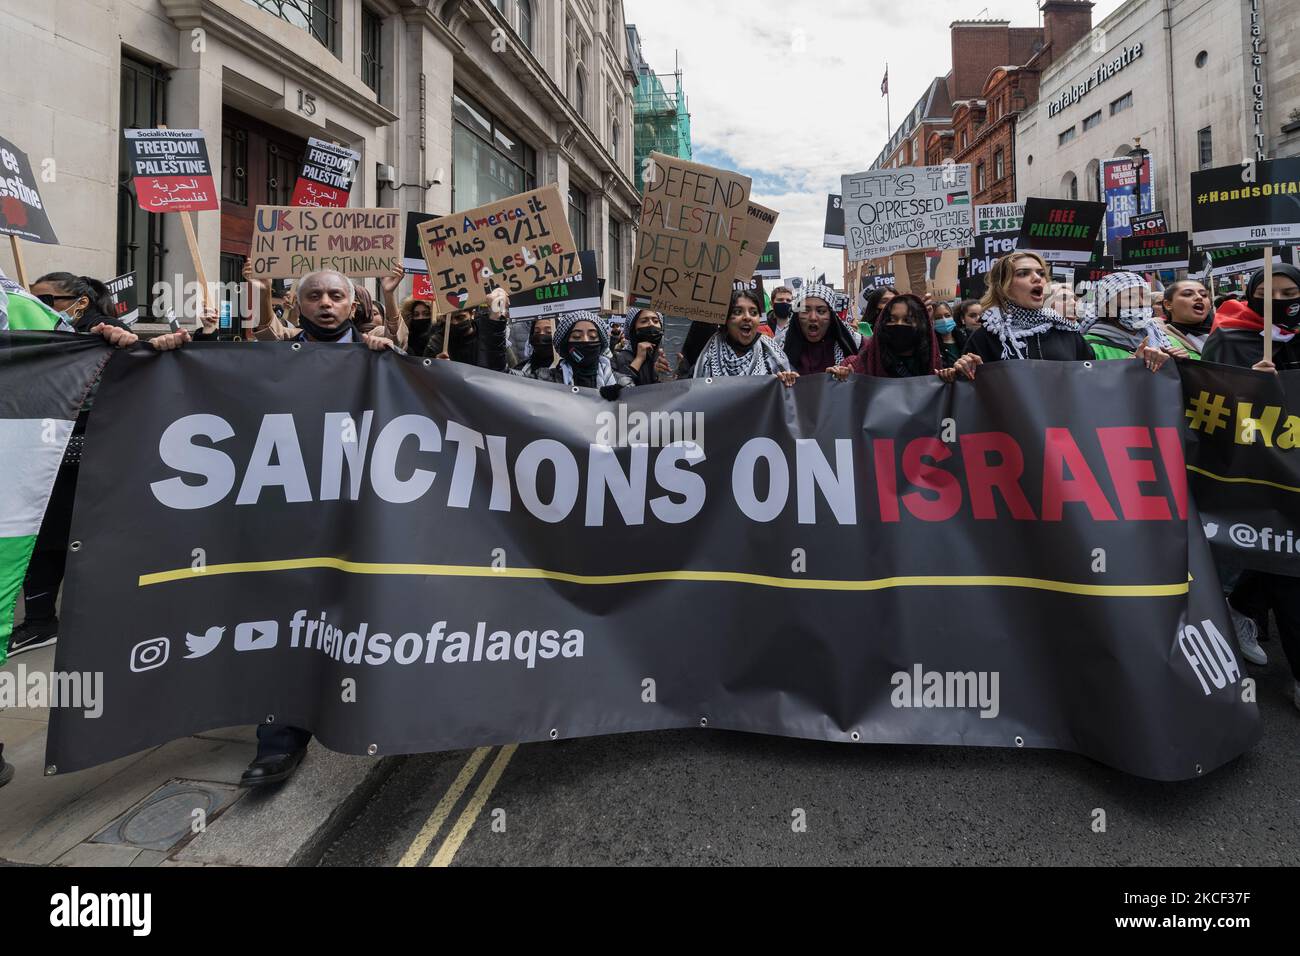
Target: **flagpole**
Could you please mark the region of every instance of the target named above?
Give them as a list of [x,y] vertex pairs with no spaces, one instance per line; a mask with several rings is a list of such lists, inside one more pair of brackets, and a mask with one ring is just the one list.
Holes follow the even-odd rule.
[[887,110],[887,138],[892,136],[891,96],[888,81],[888,63],[886,63],[886,88]]

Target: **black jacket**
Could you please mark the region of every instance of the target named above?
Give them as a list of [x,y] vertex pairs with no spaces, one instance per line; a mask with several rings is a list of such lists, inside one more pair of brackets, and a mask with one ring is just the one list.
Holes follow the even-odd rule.
[[673,372],[657,372],[655,368],[655,361],[653,357],[646,360],[638,371],[632,368],[632,363],[636,356],[636,350],[633,345],[629,344],[612,352],[613,367],[616,374],[624,375],[639,385],[655,384],[661,382],[673,381],[674,377]]
[[[1220,328],[1213,331],[1208,338],[1201,353],[1201,360],[1211,363],[1250,368],[1263,359],[1264,340],[1259,331]],[[1273,361],[1278,370],[1300,369],[1300,336],[1289,342],[1273,342]]]
[[[1052,328],[1026,339],[1026,358],[1056,361],[1089,361],[1095,358],[1091,347],[1080,333]],[[965,345],[965,353],[977,354],[985,362],[1002,361],[1002,341],[986,329],[980,328],[973,332]]]
[[[507,372],[506,347],[506,332],[508,324],[507,320],[494,318],[484,310],[480,310],[473,320],[476,325],[477,333],[473,338],[465,339],[453,335],[451,346],[448,351],[452,360],[496,371]],[[446,321],[440,318],[429,337],[424,353],[425,357],[436,358],[442,351]]]

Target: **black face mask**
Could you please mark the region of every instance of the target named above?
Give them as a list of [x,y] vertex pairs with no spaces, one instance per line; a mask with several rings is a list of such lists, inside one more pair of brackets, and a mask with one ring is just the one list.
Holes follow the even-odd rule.
[[911,325],[886,325],[881,328],[880,333],[884,343],[894,354],[907,354],[915,350],[919,341],[919,331]]
[[313,340],[327,342],[335,342],[342,338],[354,327],[352,321],[345,321],[335,328],[325,328],[318,325],[304,315],[299,315],[299,327],[307,333],[308,337]]
[[[1273,302],[1273,318],[1274,324],[1289,331],[1295,329],[1300,323],[1300,299],[1292,300],[1275,300]],[[1264,315],[1265,303],[1261,296],[1248,299],[1248,305],[1251,310],[1261,317]]]
[[553,337],[549,334],[544,334],[536,337],[532,342],[532,360],[535,365],[542,365],[549,366],[553,361],[554,356]]
[[569,361],[579,371],[590,374],[597,369],[603,348],[600,342],[581,342],[570,345]]
[[778,319],[785,320],[791,317],[792,311],[792,307],[791,303],[773,303],[773,313]]
[[654,326],[647,326],[636,329],[634,333],[634,342],[639,343],[647,342],[658,346],[661,342],[663,338],[663,330]]

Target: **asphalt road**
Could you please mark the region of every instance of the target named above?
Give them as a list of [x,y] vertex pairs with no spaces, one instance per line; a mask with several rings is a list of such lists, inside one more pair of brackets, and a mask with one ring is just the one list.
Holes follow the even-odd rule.
[[[1258,683],[1264,737],[1249,754],[1201,779],[1172,785],[1141,780],[1071,754],[1030,750],[835,744],[705,730],[636,734],[409,757],[327,852],[321,865],[818,865],[1300,865],[1300,712],[1291,705],[1291,684],[1277,639],[1264,644],[1272,659],[1268,668],[1249,668]],[[1095,810],[1105,810],[1105,832],[1094,832]]]

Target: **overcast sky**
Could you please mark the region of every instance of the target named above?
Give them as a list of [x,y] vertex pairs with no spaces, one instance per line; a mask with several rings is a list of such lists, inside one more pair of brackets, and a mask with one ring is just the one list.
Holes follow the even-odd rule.
[[[951,69],[950,22],[960,19],[1007,19],[1016,27],[1039,25],[1036,0],[625,0],[626,21],[639,27],[644,57],[657,73],[671,73],[678,57],[691,113],[695,160],[741,172],[754,178],[753,199],[781,212],[772,239],[780,242],[784,277],[822,272],[838,287],[843,275],[841,252],[821,248],[827,193],[839,192],[839,176],[868,169],[890,135],[880,84],[888,60],[892,119],[897,126],[935,77]],[[1124,0],[1097,0],[1092,15],[1095,24],[1119,7]]]

